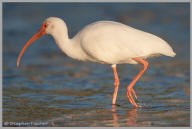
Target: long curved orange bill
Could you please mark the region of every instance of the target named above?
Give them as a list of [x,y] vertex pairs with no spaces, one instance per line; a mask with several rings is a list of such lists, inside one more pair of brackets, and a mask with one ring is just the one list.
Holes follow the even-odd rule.
[[20,61],[23,54],[28,47],[30,45],[36,40],[42,36],[46,34],[45,29],[45,28],[44,24],[47,24],[45,23],[43,23],[42,26],[39,31],[32,36],[29,41],[25,44],[18,57],[17,62],[17,67],[19,67]]

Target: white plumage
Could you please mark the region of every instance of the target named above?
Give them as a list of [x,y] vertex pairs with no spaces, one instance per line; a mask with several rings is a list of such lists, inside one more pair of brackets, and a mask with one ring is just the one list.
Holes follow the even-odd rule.
[[[74,59],[85,61],[90,61],[105,64],[109,64],[112,66],[115,79],[114,87],[119,87],[119,81],[116,70],[116,64],[124,64],[126,63],[131,64],[135,64],[139,63],[143,64],[143,68],[140,73],[139,73],[128,87],[127,90],[127,95],[130,102],[135,106],[137,106],[132,97],[131,93],[136,97],[134,90],[132,88],[135,83],[147,68],[148,64],[144,59],[150,57],[162,55],[174,57],[176,55],[171,47],[167,42],[160,38],[154,35],[128,26],[121,23],[110,21],[99,21],[86,26],[71,39],[69,39],[67,27],[65,23],[61,18],[51,17],[46,19],[43,23],[41,28],[26,44],[22,50],[18,58],[17,62],[17,66],[19,66],[20,59],[26,48],[39,37],[45,34],[49,34],[52,35],[60,49],[70,57]],[[112,103],[115,104],[118,88],[115,88]]]
[[129,63],[133,64],[137,63],[131,58],[137,57],[146,58],[153,55],[160,55],[158,54],[169,56],[174,56],[175,54],[172,49],[165,41],[154,35],[133,28],[120,23],[109,21],[100,21],[94,23],[87,26],[75,36],[74,41],[81,44],[81,49],[83,49],[86,53],[88,57],[92,59],[92,58],[97,62],[102,62],[108,64],[116,64]]
[[[47,27],[47,33],[51,34],[54,38],[59,47],[69,56],[75,59],[78,59],[84,61],[91,61],[100,63],[111,64],[121,64],[126,63],[135,64],[138,63],[131,58],[138,57],[145,58],[158,55],[163,55],[172,57],[176,55],[175,54],[169,44],[160,38],[154,35],[128,26],[117,22],[109,21],[99,21],[86,26],[72,39],[68,39],[67,28],[65,24],[62,19],[52,17],[45,20],[48,24],[55,26],[52,28],[56,28],[59,30],[51,31],[51,33]],[[57,33],[61,31],[61,35]]]

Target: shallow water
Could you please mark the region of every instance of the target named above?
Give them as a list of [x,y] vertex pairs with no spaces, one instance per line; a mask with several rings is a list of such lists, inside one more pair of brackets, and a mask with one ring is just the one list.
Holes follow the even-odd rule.
[[[106,3],[98,4],[72,4],[68,3],[50,4],[21,3],[17,4],[11,3],[4,3],[3,6],[3,126],[93,126],[124,127],[129,126],[190,126],[190,81],[189,36],[189,4],[165,4],[161,3],[152,4],[148,3],[142,4],[131,3],[113,4]],[[31,45],[25,53],[21,61],[21,67],[17,70],[16,63],[19,52],[25,43],[39,28],[42,21],[49,16],[56,16],[64,19],[68,26],[70,37],[74,36],[82,27],[94,21],[103,20],[115,20],[139,29],[152,33],[165,39],[173,48],[177,54],[175,58],[165,57],[160,57],[149,59],[149,68],[139,80],[134,87],[138,98],[136,101],[140,108],[134,108],[128,101],[126,97],[126,86],[139,71],[141,65],[117,65],[120,80],[120,84],[116,106],[111,104],[113,89],[113,76],[111,68],[107,65],[81,62],[69,58],[59,50],[51,36],[44,36]]]

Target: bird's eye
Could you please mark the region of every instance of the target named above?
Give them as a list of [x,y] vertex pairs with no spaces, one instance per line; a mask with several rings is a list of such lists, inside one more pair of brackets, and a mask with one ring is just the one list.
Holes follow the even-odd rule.
[[45,29],[47,26],[47,24],[44,24]]

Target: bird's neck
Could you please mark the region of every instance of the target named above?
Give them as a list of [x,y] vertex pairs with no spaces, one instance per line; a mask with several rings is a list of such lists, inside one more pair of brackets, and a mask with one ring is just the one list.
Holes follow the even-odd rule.
[[74,40],[69,38],[68,35],[68,33],[60,32],[62,33],[58,33],[54,35],[52,35],[55,40],[56,43],[61,50],[68,56],[74,59],[83,60],[83,56],[82,56],[83,54],[79,43]]

